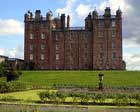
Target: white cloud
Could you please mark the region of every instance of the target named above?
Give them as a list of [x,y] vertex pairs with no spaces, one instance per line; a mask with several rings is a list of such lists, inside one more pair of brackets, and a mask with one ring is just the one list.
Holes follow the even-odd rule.
[[64,8],[60,8],[56,9],[56,13],[62,14],[63,13],[70,15],[71,19],[71,20],[70,24],[73,25],[74,25],[75,21],[74,18],[75,16],[73,15],[75,15],[73,11],[73,7],[76,2],[76,0],[66,0],[65,7]]
[[127,70],[140,70],[140,53],[135,54],[125,53],[124,55],[124,59],[126,63],[127,67]]
[[69,13],[67,14],[72,13],[72,8],[73,4],[77,1],[75,0],[67,0],[65,4],[66,6],[63,8],[58,8],[56,11],[56,13]]
[[124,38],[123,41],[123,47],[126,48],[140,48],[140,44],[136,43],[136,39],[134,38]]
[[87,5],[81,4],[76,8],[75,12],[76,10],[77,15],[81,17],[81,18],[85,18],[88,14],[88,13],[92,11],[93,9],[91,5]]
[[23,49],[23,45],[19,45],[15,48],[8,49],[0,48],[0,55],[8,56],[10,58],[18,58],[23,59],[24,50]]
[[23,23],[17,20],[11,19],[5,19],[7,20],[3,19],[0,19],[0,35],[23,35],[24,33],[24,27]]

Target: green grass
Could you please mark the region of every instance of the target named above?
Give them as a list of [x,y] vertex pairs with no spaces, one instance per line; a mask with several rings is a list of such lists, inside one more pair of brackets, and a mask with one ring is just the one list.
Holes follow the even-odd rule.
[[45,86],[49,87],[55,85],[53,84],[60,85],[69,85],[86,86],[94,86],[94,87],[98,85],[98,75],[100,72],[104,74],[104,81],[103,81],[105,86],[118,87],[139,87],[140,85],[140,71],[101,71],[103,72],[99,71],[23,71],[23,73],[19,80],[25,82],[26,82],[30,85],[39,86]]
[[10,97],[18,100],[22,100],[22,103],[24,101],[28,102],[26,101],[39,101],[40,99],[38,95],[38,93],[45,91],[46,90],[31,90],[27,91],[17,92],[8,93],[0,94],[0,98],[6,97],[10,96]]

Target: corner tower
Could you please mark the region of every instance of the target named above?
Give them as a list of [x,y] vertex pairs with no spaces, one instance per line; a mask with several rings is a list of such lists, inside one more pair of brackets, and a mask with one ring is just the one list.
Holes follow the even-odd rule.
[[41,12],[40,10],[36,10],[35,13],[34,17],[32,13],[33,12],[28,11],[25,15],[24,17],[25,27],[25,32],[24,51],[24,56],[26,67],[26,69],[50,69],[51,67],[50,55],[51,43],[51,31],[52,25],[51,14],[50,10],[46,15],[46,17],[42,17]]
[[113,15],[112,16],[110,7],[106,7],[104,14],[105,15],[100,15],[98,16],[97,10],[93,11],[92,17],[93,25],[93,69],[107,70],[107,69],[111,70],[109,69],[119,70],[123,69],[122,66],[122,17],[121,9],[117,10],[116,15]]

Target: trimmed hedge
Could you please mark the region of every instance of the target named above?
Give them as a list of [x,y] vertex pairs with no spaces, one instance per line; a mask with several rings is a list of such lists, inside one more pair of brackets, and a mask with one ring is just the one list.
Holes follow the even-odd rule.
[[100,105],[109,104],[105,101],[108,99],[110,99],[113,101],[109,103],[110,106],[110,104],[113,105],[122,106],[127,105],[131,105],[140,106],[140,94],[136,93],[137,94],[129,94],[129,95],[125,93],[121,94],[122,93],[117,93],[113,95],[109,93],[83,93],[77,92],[73,93],[63,92],[54,92],[47,91],[43,92],[40,92],[39,95],[40,98],[43,103],[49,103],[47,102],[54,103],[69,103],[69,102],[65,102],[66,98],[72,98],[72,102],[71,103],[75,104],[76,103],[89,105],[87,104],[98,104]]

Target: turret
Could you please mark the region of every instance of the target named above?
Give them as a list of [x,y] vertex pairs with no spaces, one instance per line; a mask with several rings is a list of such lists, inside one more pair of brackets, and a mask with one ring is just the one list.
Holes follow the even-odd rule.
[[24,18],[25,21],[32,20],[33,19],[33,15],[32,12],[28,11],[29,12],[25,13]]
[[71,27],[70,26],[70,16],[68,14],[67,19],[67,28]]
[[110,7],[106,7],[105,11],[103,16],[104,16],[105,21],[104,21],[106,29],[107,28],[109,28],[111,24],[111,18],[110,20],[111,16],[111,11]]
[[55,25],[55,29],[60,29],[61,25],[60,18],[59,17],[55,17],[57,18],[53,18],[55,19],[53,20]]
[[48,13],[47,11],[46,17],[48,21],[50,21],[52,16],[52,12],[50,10]]
[[93,19],[97,19],[98,15],[98,11],[97,13],[96,8],[92,13],[92,15]]
[[41,18],[41,11],[40,10],[36,10],[35,15],[35,20],[40,20]]
[[61,14],[61,29],[65,29],[65,14]]
[[89,15],[86,17],[85,22],[85,29],[91,30],[92,28],[92,16],[90,12]]
[[122,16],[122,10],[121,12],[120,7],[116,12],[116,16],[117,18],[121,18]]
[[29,18],[27,13],[25,13],[24,18],[24,19],[26,22]]
[[110,7],[106,7],[104,15],[104,17],[111,17],[111,11]]

